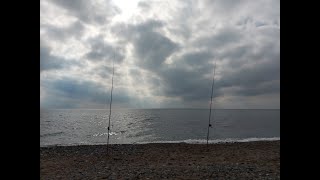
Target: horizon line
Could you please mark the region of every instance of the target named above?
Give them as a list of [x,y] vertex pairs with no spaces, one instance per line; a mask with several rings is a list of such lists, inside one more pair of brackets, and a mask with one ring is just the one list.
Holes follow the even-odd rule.
[[[280,108],[212,108],[212,110],[280,110]],[[87,110],[107,110],[107,108],[40,108],[41,111],[41,109],[54,110]],[[209,111],[209,108],[113,108],[114,109],[128,109],[137,110],[142,109],[146,110],[169,109],[193,109],[197,110],[198,109],[200,110],[204,109],[208,109]]]

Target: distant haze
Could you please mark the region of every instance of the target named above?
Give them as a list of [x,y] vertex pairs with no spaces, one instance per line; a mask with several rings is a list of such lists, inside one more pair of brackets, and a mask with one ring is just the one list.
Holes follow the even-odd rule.
[[214,61],[217,65],[214,92],[214,108],[280,108],[280,0],[274,0],[173,0],[167,1],[139,0],[40,0],[40,98],[41,108],[105,108],[109,105],[113,59],[115,68],[113,106],[120,108],[205,108],[209,107]]

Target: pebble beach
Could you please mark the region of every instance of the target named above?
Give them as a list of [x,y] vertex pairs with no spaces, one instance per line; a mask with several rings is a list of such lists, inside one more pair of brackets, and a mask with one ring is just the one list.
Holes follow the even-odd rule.
[[233,143],[211,144],[195,144],[179,143],[137,144],[115,144],[109,145],[109,154],[105,145],[58,146],[44,147],[40,147],[40,179],[280,179],[280,140],[276,141],[237,142]]

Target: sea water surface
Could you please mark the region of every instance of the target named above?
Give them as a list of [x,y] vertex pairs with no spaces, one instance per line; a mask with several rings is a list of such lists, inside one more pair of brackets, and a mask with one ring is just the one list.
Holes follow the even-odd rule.
[[[206,143],[209,114],[209,109],[112,109],[111,121],[110,144],[117,144],[148,143],[153,142],[173,142],[202,143]],[[100,144],[107,144],[108,122],[109,111],[105,109],[59,109],[43,110],[40,110],[40,146],[57,145]],[[210,143],[220,142],[239,141],[272,140],[276,140],[280,139],[280,109],[272,110],[274,109],[263,110],[251,109],[245,110],[241,109],[215,109],[211,118],[212,129],[210,127]]]

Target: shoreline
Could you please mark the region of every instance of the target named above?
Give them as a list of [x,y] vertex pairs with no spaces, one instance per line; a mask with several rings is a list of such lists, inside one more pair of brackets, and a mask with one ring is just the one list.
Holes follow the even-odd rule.
[[40,147],[40,179],[132,179],[136,178],[141,179],[162,179],[166,178],[173,179],[217,179],[280,179],[280,140],[272,141],[260,141],[223,143],[209,144],[207,149],[207,144],[169,143],[127,144],[109,144],[109,156],[107,153],[106,145],[88,145],[60,146]]
[[[209,140],[209,144],[222,144],[231,143],[246,142],[250,142],[269,141],[280,141],[280,137],[257,138],[254,137],[250,138],[235,138],[217,139],[213,139]],[[189,144],[206,144],[206,140],[204,139],[188,139],[184,140],[166,141],[153,141],[148,142],[148,141],[143,142],[125,143],[119,144],[115,143],[112,145],[119,145],[138,144],[178,144],[182,143]],[[83,143],[75,143],[73,144],[62,144],[44,145],[40,145],[40,148],[47,147],[54,147],[61,146],[65,147],[72,146],[88,146],[103,145],[107,145],[107,143],[96,143],[92,144],[88,143],[87,144]]]

